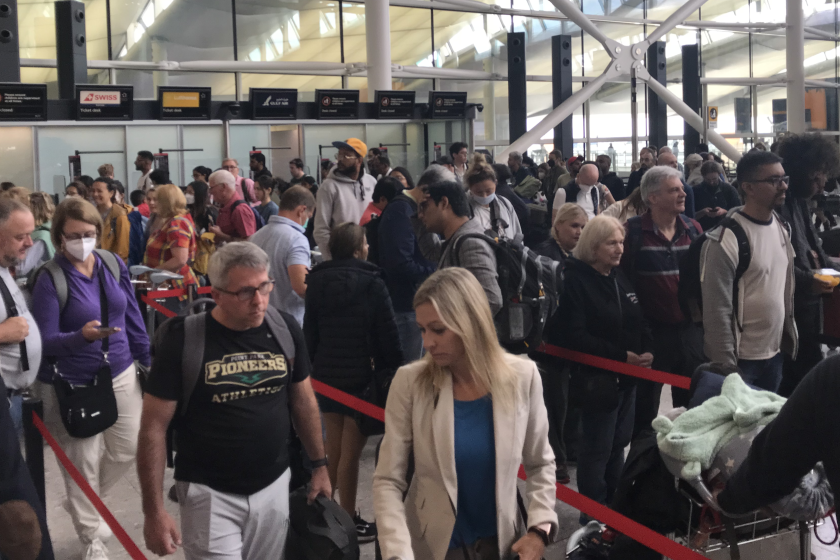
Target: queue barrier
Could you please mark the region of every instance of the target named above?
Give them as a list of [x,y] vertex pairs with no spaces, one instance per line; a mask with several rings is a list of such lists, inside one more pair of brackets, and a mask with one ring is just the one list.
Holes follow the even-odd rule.
[[[704,556],[668,538],[557,482],[555,491],[557,499],[672,560],[707,560]],[[148,560],[62,449],[43,423],[36,408],[31,413],[33,426],[53,450],[58,460],[89,499],[133,560]],[[688,389],[691,380],[680,376],[594,356],[542,343],[537,352],[622,374]],[[385,422],[385,410],[372,404],[311,378],[314,391],[379,421]],[[155,299],[185,296],[187,291],[182,289],[149,291],[140,298],[167,317],[174,317],[176,313],[159,304]],[[518,477],[523,480],[527,479],[524,467],[520,466]],[[206,294],[212,290],[208,287],[197,289],[199,294]],[[40,467],[43,473],[43,454]],[[43,497],[43,489],[39,489]]]

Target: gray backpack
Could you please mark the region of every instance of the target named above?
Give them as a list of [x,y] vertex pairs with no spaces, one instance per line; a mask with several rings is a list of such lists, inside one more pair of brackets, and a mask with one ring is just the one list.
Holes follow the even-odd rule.
[[[184,345],[185,350],[182,355],[182,396],[179,404],[181,416],[186,413],[190,399],[201,373],[204,356],[206,332],[206,315],[210,309],[197,313],[192,313],[195,309],[201,306],[211,307],[215,304],[212,299],[202,298],[195,301],[181,313],[187,316],[184,321],[185,336]],[[277,309],[269,305],[266,310],[265,317],[269,330],[285,355],[288,363],[290,373],[294,366],[295,354],[295,345],[285,320]],[[163,336],[167,329],[161,327],[156,335],[156,343]]]
[[[60,313],[64,311],[68,300],[68,288],[67,279],[64,271],[58,263],[51,259],[35,269],[34,270],[27,281],[27,285],[31,293],[40,274],[44,272],[48,273],[54,285],[59,303]],[[94,249],[94,252],[100,257],[106,268],[116,280],[119,284],[121,276],[121,273],[117,255],[109,251],[101,249]]]

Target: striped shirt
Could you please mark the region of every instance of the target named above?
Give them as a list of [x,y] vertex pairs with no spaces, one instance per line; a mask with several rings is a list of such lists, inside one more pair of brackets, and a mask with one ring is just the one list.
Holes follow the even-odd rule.
[[[696,221],[683,215],[678,216],[674,237],[670,240],[666,239],[653,222],[650,211],[642,215],[630,218],[625,225],[626,235],[621,265],[627,275],[635,285],[637,295],[645,317],[652,322],[662,324],[680,324],[686,320],[678,300],[679,268],[680,260],[685,256],[692,241],[702,233],[702,228]],[[693,233],[689,224],[693,225]]]

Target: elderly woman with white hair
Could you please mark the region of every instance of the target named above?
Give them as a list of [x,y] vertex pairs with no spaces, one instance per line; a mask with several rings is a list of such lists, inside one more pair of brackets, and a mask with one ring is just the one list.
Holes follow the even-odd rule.
[[[624,229],[617,219],[606,216],[597,216],[588,222],[572,255],[566,262],[564,289],[557,312],[546,330],[548,342],[569,349],[642,367],[650,367],[652,363],[652,339],[633,287],[618,267],[623,253]],[[578,453],[578,486],[582,494],[602,504],[610,503],[616,489],[624,461],[624,448],[630,443],[634,426],[635,386],[633,378],[589,366],[578,365],[573,367],[570,394],[581,406],[582,436]],[[588,520],[582,513],[581,523]]]

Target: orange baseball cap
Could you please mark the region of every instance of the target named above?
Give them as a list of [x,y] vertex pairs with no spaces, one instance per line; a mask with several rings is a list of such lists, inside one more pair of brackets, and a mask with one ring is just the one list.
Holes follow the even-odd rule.
[[349,138],[346,142],[336,141],[332,143],[333,146],[339,149],[343,148],[355,151],[359,157],[363,157],[367,154],[368,150],[366,144],[359,139],[355,138]]

